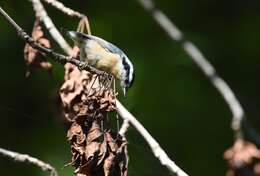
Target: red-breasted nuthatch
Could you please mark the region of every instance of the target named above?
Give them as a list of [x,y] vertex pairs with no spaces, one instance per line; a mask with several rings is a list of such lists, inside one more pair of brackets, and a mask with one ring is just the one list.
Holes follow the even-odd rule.
[[134,70],[133,65],[124,52],[113,44],[93,35],[89,35],[74,31],[67,31],[68,36],[71,38],[80,49],[80,56],[81,60],[86,62],[92,66],[103,71],[105,71],[111,74],[118,79],[119,79],[125,96],[127,91],[131,86],[134,80]]

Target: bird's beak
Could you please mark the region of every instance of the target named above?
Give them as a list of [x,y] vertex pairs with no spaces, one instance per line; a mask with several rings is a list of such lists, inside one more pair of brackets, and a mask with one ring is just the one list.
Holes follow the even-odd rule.
[[127,89],[128,88],[123,88],[123,93],[125,98],[126,97]]

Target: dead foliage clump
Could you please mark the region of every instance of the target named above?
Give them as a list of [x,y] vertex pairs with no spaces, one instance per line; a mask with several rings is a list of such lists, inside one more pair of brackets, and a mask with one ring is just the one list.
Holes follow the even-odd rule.
[[61,99],[63,112],[65,117],[70,123],[70,127],[68,131],[67,136],[71,146],[72,160],[70,164],[75,167],[75,172],[77,176],[107,176],[111,175],[116,176],[123,176],[127,175],[127,162],[128,160],[126,150],[126,141],[117,133],[112,132],[109,128],[104,128],[103,125],[107,118],[108,113],[115,111],[115,103],[116,97],[112,89],[102,86],[99,76],[93,75],[86,71],[80,71],[74,66],[70,64],[65,64],[65,81],[60,90],[60,97]]
[[226,176],[260,176],[260,150],[252,143],[239,138],[235,141],[234,145],[230,148],[224,153],[224,157],[228,164],[229,168],[229,169],[226,174]]

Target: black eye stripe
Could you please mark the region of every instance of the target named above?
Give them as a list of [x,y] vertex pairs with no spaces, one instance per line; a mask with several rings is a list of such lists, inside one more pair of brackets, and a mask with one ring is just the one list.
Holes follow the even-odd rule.
[[126,80],[124,80],[125,84],[127,87],[127,88],[131,87],[135,78],[135,76],[134,71],[132,75],[132,80],[129,80],[130,69],[130,65],[126,62],[126,59],[123,55],[122,60],[122,61],[125,71],[126,69]]
[[[128,78],[130,72],[130,67],[128,63],[127,64],[126,59],[123,55],[122,59],[123,57],[122,61],[125,71],[126,69],[126,74],[127,78]],[[128,81],[130,80],[126,79],[125,82],[126,83],[128,84],[130,82]]]

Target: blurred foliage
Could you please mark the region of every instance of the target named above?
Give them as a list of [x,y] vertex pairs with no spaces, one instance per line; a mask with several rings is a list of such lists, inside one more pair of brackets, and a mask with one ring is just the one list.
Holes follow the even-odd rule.
[[[230,128],[231,114],[223,99],[197,67],[184,52],[178,43],[172,42],[135,0],[126,1],[114,0],[110,1],[98,0],[63,0],[66,5],[88,15],[93,33],[118,45],[124,50],[134,63],[136,70],[136,81],[127,98],[120,98],[129,109],[144,125],[159,142],[169,155],[180,166],[192,176],[210,175],[215,176],[225,175],[226,165],[222,158],[224,150],[231,146],[233,141],[233,135]],[[64,123],[58,112],[57,97],[57,92],[63,81],[63,67],[55,63],[53,74],[38,70],[29,77],[25,78],[26,68],[23,57],[24,42],[18,38],[15,31],[0,17],[0,48],[1,66],[0,73],[1,77],[0,98],[1,128],[0,127],[1,147],[23,153],[30,154],[54,165],[62,176],[72,175],[73,168],[63,166],[69,162],[71,157]],[[260,62],[259,58],[260,24],[260,2],[256,0],[245,1],[239,0],[228,1],[224,0],[155,0],[156,5],[165,12],[186,35],[192,41],[202,50],[204,54],[233,89],[244,108],[247,116],[256,128],[260,128],[259,109],[260,99],[258,92],[260,88],[259,79]],[[130,128],[128,133],[130,162],[129,176],[142,175],[170,175],[166,169],[155,159],[144,140],[134,129]],[[31,4],[28,0],[8,0],[0,2],[1,6],[27,31],[31,31],[34,20],[34,14]],[[20,163],[16,163],[0,156],[0,165],[1,175],[46,175],[37,168]],[[67,17],[52,7],[45,4],[49,14],[57,26],[75,30],[79,20]],[[52,45],[61,51],[53,40]]]

